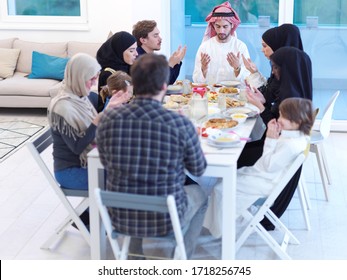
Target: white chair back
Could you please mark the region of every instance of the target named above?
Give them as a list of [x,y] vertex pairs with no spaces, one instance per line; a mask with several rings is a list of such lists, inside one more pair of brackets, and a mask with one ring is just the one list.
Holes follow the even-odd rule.
[[[51,236],[41,247],[41,249],[48,249],[62,237],[68,227],[74,222],[88,244],[90,244],[90,235],[87,228],[80,218],[80,216],[89,206],[88,190],[76,190],[63,188],[56,180],[50,170],[41,156],[41,153],[47,149],[53,143],[50,128],[46,128],[41,134],[32,141],[25,143],[28,149],[48,181],[50,186],[53,190],[69,214]],[[68,198],[69,196],[74,197],[81,197],[82,199],[78,205],[74,207]]]
[[332,120],[332,116],[334,108],[335,103],[340,93],[340,91],[336,91],[332,97],[330,99],[323,113],[319,129],[324,139],[325,139],[329,136],[330,132],[331,124]]
[[[173,195],[168,195],[167,197],[143,195],[106,191],[97,188],[95,191],[95,196],[101,218],[102,218],[112,250],[116,259],[121,260],[127,259],[131,236],[120,233],[113,229],[112,222],[107,209],[108,207],[115,208],[128,209],[166,213],[169,213],[173,229],[174,236],[153,237],[155,238],[164,239],[170,239],[176,242],[174,258],[175,259],[187,260],[183,236],[175,201]],[[118,236],[124,236],[124,240],[121,246],[117,239]]]

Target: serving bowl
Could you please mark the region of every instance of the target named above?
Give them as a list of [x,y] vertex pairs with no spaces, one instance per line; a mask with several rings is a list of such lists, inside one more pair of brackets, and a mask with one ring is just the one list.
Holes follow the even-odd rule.
[[233,120],[238,121],[239,124],[243,123],[247,120],[248,116],[247,114],[243,113],[234,113],[229,116],[233,119]]

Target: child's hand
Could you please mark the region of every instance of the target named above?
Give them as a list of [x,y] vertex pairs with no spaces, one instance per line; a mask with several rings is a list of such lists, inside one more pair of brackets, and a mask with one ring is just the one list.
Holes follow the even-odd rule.
[[107,108],[110,107],[118,107],[124,103],[126,103],[129,99],[130,97],[128,92],[121,91],[117,91],[119,92],[114,93],[110,99],[109,104],[108,102]]
[[278,139],[280,135],[280,128],[278,123],[277,123],[276,119],[273,119],[268,122],[267,129],[266,137],[276,139]]

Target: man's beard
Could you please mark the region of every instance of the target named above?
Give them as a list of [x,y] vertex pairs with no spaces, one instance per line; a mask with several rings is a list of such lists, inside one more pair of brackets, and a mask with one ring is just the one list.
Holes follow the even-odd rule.
[[223,41],[227,39],[228,38],[230,34],[229,34],[219,33],[221,34],[217,34],[219,40]]

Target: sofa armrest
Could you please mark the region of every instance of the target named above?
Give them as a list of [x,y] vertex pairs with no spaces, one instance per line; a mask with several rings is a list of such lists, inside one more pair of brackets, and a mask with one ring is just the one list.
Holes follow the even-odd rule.
[[7,39],[1,39],[0,42],[0,48],[12,48],[13,46],[13,42],[19,38],[9,38]]

